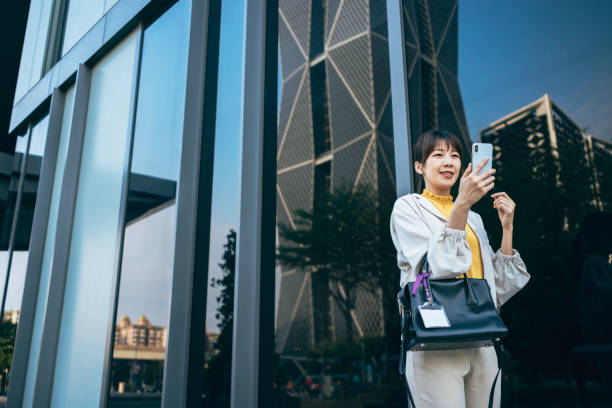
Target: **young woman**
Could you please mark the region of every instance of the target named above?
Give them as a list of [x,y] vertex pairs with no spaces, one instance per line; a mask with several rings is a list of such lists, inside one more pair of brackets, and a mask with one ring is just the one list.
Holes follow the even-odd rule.
[[[415,145],[415,169],[425,187],[421,194],[409,194],[396,200],[391,217],[391,235],[397,251],[398,265],[401,270],[400,286],[416,280],[416,268],[423,256],[427,254],[432,279],[445,279],[459,277],[466,273],[471,278],[485,278],[490,286],[492,297],[498,308],[527,284],[530,277],[519,253],[512,248],[513,223],[515,204],[505,192],[491,194],[493,208],[497,209],[503,233],[501,248],[496,252],[492,251],[481,217],[469,209],[494,188],[494,169],[479,174],[487,159],[477,165],[474,170],[470,164],[461,177],[458,195],[454,201],[450,194],[451,188],[460,177],[462,149],[459,139],[449,132],[434,130],[422,134]],[[498,369],[495,350],[491,347],[469,349],[407,352],[406,377],[417,408],[479,408],[488,406],[490,392]],[[500,381],[498,380],[495,393],[494,406],[500,406]]]

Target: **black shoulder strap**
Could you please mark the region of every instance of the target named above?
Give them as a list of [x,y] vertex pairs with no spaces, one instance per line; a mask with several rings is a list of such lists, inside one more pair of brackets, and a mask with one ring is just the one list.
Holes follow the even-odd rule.
[[404,378],[406,385],[408,399],[410,403],[410,408],[416,408],[416,406],[413,399],[408,382],[406,377],[404,375]]
[[496,375],[490,392],[489,403],[488,408],[492,408],[493,406],[494,397],[496,384],[500,373],[501,369],[498,369],[498,371]]

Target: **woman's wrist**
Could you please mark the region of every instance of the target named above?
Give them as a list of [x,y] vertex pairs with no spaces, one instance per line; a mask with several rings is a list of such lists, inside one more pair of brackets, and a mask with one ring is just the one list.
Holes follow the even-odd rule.
[[460,197],[457,197],[453,206],[453,209],[458,209],[456,210],[462,211],[469,212],[471,205]]

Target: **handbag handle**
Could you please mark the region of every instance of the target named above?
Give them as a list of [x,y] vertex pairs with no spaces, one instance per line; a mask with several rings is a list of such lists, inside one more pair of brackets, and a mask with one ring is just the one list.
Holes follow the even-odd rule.
[[[433,289],[429,283],[429,277],[431,276],[431,272],[428,261],[426,252],[417,269],[417,282],[422,282],[426,297],[430,303],[434,301],[434,296]],[[479,303],[477,298],[474,292],[471,284],[466,272],[462,275],[467,289],[467,303],[470,304],[476,305]],[[416,289],[417,283],[413,291],[414,295]],[[420,274],[423,277],[419,277]]]

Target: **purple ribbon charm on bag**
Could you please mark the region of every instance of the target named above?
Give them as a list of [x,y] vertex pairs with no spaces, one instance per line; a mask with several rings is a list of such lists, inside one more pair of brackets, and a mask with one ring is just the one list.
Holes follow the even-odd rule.
[[430,273],[426,273],[422,274],[418,274],[412,290],[412,296],[416,296],[416,293],[417,289],[420,285],[422,283],[425,289],[427,299],[430,304],[432,303],[432,298],[429,291],[427,278],[430,276]]

